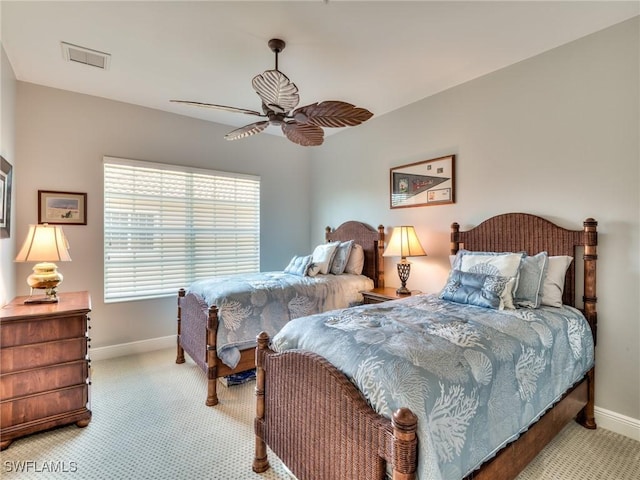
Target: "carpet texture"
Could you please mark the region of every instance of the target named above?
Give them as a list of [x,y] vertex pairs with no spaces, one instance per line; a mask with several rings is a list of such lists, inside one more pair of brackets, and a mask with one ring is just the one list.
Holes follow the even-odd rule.
[[[189,359],[183,365],[175,365],[175,350],[163,350],[138,355],[92,362],[91,408],[94,416],[88,427],[81,429],[73,425],[19,439],[0,454],[1,462],[0,469],[3,480],[24,479],[140,480],[144,479],[165,480],[239,480],[262,479],[289,480],[293,479],[274,455],[269,454],[271,469],[260,475],[251,471],[254,448],[252,423],[255,413],[254,382],[228,388],[220,385],[218,391],[221,404],[215,407],[205,407],[206,379],[202,371]],[[640,466],[640,443],[603,429],[591,431],[572,423],[519,475],[518,480],[617,480],[636,479]]]

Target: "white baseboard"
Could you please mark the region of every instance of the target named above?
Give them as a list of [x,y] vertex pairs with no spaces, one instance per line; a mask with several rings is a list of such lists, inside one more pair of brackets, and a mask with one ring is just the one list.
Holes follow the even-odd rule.
[[[123,356],[148,352],[177,346],[176,345],[176,335],[165,336],[146,340],[91,349],[91,360],[101,360]],[[600,427],[639,441],[640,441],[640,420],[625,416],[599,407],[595,407],[596,424]]]
[[636,419],[614,412],[596,406],[594,410],[596,419],[596,423],[599,428],[603,428],[625,436],[640,442],[640,420]]
[[175,334],[165,337],[161,337],[145,340],[95,348],[91,348],[90,355],[92,361],[101,360],[135,354],[143,353],[168,348],[175,347],[177,339]]

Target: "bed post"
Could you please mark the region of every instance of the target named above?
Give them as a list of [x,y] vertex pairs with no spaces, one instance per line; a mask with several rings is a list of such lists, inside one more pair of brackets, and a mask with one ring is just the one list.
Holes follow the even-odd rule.
[[216,306],[211,306],[208,311],[208,315],[206,341],[207,385],[207,393],[206,406],[214,406],[218,404],[217,389],[217,364],[218,364],[217,349],[218,310]]
[[[594,346],[597,342],[596,279],[597,243],[597,222],[592,218],[587,218],[584,222],[584,288],[583,300],[584,306],[584,314],[590,325],[592,330]],[[595,369],[593,368],[587,373],[588,402],[578,416],[579,423],[584,427],[590,429],[595,429],[596,427],[594,408],[595,408],[595,394],[594,390],[595,382]]]
[[[256,397],[256,415],[255,424],[256,426],[264,420],[265,410],[265,375],[263,363],[264,357],[263,352],[268,348],[269,338],[267,332],[261,332],[257,338],[257,343],[255,359],[256,363],[256,387],[255,391]],[[256,432],[255,439],[255,455],[252,467],[253,471],[257,473],[262,473],[270,468],[267,455],[266,443]]]
[[596,272],[597,250],[597,222],[592,218],[587,218],[584,223],[584,294],[583,298],[585,315],[591,326],[595,343],[597,340],[597,318],[596,305],[597,301],[596,290]]
[[451,255],[456,255],[458,252],[460,243],[459,236],[459,230],[460,226],[457,222],[451,223],[451,231],[450,240],[451,238],[450,247],[450,251]]
[[377,259],[376,264],[377,272],[376,270],[377,283],[376,288],[384,288],[385,285],[384,280],[384,260],[383,256],[385,245],[384,246],[385,237],[384,226],[379,224],[378,229],[378,234],[377,253],[376,251]]
[[393,435],[392,452],[393,463],[392,480],[413,480],[415,476],[417,453],[417,442],[416,435],[418,417],[410,410],[406,408],[400,408],[393,413],[392,418]]
[[181,345],[181,319],[182,315],[181,306],[181,299],[185,297],[186,291],[182,288],[178,292],[177,307],[177,350],[176,363],[179,364],[185,363],[184,350]]

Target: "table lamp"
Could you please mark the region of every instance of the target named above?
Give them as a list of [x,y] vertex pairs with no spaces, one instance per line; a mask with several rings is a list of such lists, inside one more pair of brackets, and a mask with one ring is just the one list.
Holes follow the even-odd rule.
[[[17,262],[39,262],[33,268],[33,272],[27,279],[27,283],[31,289],[30,297],[23,303],[58,303],[56,288],[62,281],[63,277],[57,270],[57,265],[52,262],[63,261],[71,261],[68,249],[68,243],[61,226],[45,224],[30,225],[27,237],[15,260]],[[44,289],[46,294],[43,298],[32,298],[33,289]]]
[[397,265],[398,276],[401,282],[401,287],[396,290],[396,293],[400,295],[409,295],[412,293],[407,289],[406,284],[410,274],[410,262],[407,261],[406,257],[423,256],[427,255],[421,245],[417,237],[415,230],[413,226],[400,226],[394,228],[391,237],[385,250],[382,256],[389,257],[401,257],[401,261]]

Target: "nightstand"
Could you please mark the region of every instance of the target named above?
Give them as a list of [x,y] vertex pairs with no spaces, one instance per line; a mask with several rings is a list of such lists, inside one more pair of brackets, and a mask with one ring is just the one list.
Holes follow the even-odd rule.
[[[381,303],[387,301],[405,298],[409,297],[411,295],[400,295],[396,293],[397,288],[388,287],[383,288],[377,288],[367,291],[363,291],[361,292],[364,298],[364,304],[370,304]],[[415,293],[420,293],[416,291]]]
[[91,308],[89,292],[59,293],[59,303],[37,304],[24,304],[25,297],[18,297],[0,309],[0,355],[2,367],[0,378],[0,398],[1,436],[0,449],[6,449],[16,438],[51,428],[72,423],[82,428],[89,424],[92,415],[89,403],[90,370],[88,350],[88,314]]

